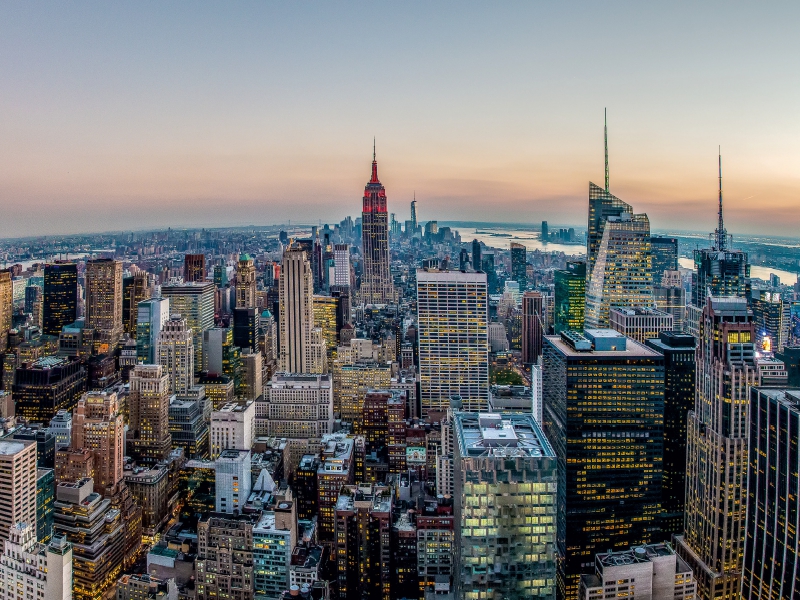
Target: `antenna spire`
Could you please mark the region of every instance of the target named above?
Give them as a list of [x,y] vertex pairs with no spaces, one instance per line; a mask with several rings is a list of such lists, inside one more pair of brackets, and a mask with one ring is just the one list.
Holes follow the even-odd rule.
[[718,250],[722,251],[726,250],[727,233],[724,227],[723,216],[723,202],[722,183],[721,160],[721,148],[720,146],[718,155],[719,175],[719,193],[718,200],[719,204],[718,211],[718,227],[716,231],[716,245]]
[[377,161],[376,160],[376,139],[374,136],[373,143],[373,162]]
[[609,193],[609,175],[608,152],[608,144],[607,121],[607,107],[604,110],[604,137],[605,159],[605,191]]

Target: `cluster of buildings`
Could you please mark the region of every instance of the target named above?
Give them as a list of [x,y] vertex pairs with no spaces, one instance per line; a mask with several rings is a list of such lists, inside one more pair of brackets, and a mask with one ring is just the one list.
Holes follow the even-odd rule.
[[[677,239],[651,236],[649,219],[602,187],[590,183],[586,258],[534,251],[514,242],[507,251],[462,242],[457,230],[417,221],[416,200],[404,225],[390,213],[374,156],[359,219],[313,229],[310,239],[279,231],[226,240],[211,232],[157,234],[149,243],[119,243],[105,256],[0,270],[0,541],[0,598],[10,600],[202,600],[377,599],[646,598],[651,599],[792,598],[796,588],[800,392],[788,384],[800,378],[800,362],[787,291],[751,280],[747,254],[734,249],[723,225],[720,177],[719,224],[712,248],[694,251],[695,271],[679,270]],[[575,242],[574,229],[550,233],[543,222],[542,240]]]

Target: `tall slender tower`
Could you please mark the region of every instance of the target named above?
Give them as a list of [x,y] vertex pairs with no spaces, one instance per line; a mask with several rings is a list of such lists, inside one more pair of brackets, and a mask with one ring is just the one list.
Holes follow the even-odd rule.
[[362,241],[363,263],[361,289],[361,298],[364,304],[385,304],[394,300],[394,290],[389,269],[388,218],[385,188],[380,182],[378,178],[376,155],[374,149],[371,178],[365,188],[363,199],[362,224]]
[[315,327],[313,307],[313,275],[306,251],[297,247],[292,243],[284,253],[279,284],[280,326],[280,349],[281,371],[293,373],[320,373],[324,365],[319,364],[319,346],[325,347],[321,330]]
[[236,271],[236,308],[256,308],[256,271],[253,259],[247,254],[242,254],[239,259]]
[[123,306],[122,263],[112,259],[96,259],[87,262],[86,271],[86,327],[95,329],[99,335],[100,342],[109,345],[112,349],[123,332],[122,310]]
[[116,392],[101,392],[94,391],[86,393],[79,401],[73,413],[72,444],[73,449],[84,449],[93,452],[94,476],[94,487],[96,492],[109,498],[115,495],[123,483],[124,429],[123,415],[120,411]]
[[698,583],[698,598],[709,600],[716,598],[738,598],[742,574],[747,497],[748,439],[748,388],[760,384],[759,370],[755,364],[755,333],[751,313],[744,298],[729,297],[708,297],[704,308],[700,342],[697,351],[697,383],[694,410],[689,412],[687,424],[685,534],[676,537],[678,554],[690,565]]
[[0,270],[0,352],[6,351],[8,340],[8,334],[12,324],[13,306],[13,287],[11,273],[10,269]]
[[44,268],[43,311],[43,334],[58,336],[64,326],[75,322],[77,315],[78,293],[77,265],[73,262],[57,262],[50,264],[46,264]]
[[137,365],[131,373],[129,402],[130,424],[128,439],[133,457],[142,464],[150,466],[166,459],[172,446],[168,420],[169,400],[169,375],[165,373],[161,365]]
[[194,384],[194,376],[195,368],[194,361],[195,357],[192,332],[186,321],[178,315],[174,315],[163,324],[156,341],[156,364],[160,364],[169,378],[169,392],[184,396]]

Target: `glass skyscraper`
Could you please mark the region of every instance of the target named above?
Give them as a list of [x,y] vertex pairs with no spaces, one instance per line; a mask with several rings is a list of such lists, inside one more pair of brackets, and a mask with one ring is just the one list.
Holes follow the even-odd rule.
[[564,270],[554,270],[554,328],[556,335],[566,330],[572,330],[579,331],[583,329],[585,314],[586,263],[582,261],[568,261]]
[[652,236],[651,241],[653,285],[657,286],[661,286],[663,275],[665,270],[675,271],[678,270],[678,242],[677,238],[669,238]]
[[73,323],[77,318],[77,305],[78,289],[77,264],[70,262],[58,262],[51,264],[46,264],[44,270],[43,309],[43,333],[47,335],[58,336],[63,326]]
[[512,280],[516,281],[519,285],[520,292],[524,292],[527,287],[527,254],[526,247],[522,244],[513,242],[510,244],[511,270]]

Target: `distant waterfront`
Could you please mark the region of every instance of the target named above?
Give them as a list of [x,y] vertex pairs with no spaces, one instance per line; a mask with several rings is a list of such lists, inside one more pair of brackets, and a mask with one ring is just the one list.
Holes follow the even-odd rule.
[[[542,242],[540,232],[527,229],[514,229],[482,227],[470,230],[460,229],[462,241],[466,243],[476,238],[487,246],[508,250],[512,241],[525,245],[528,250],[539,250],[543,252],[563,252],[568,255],[586,255],[585,241],[574,244],[566,244],[551,242]],[[583,236],[582,232],[578,235]]]

